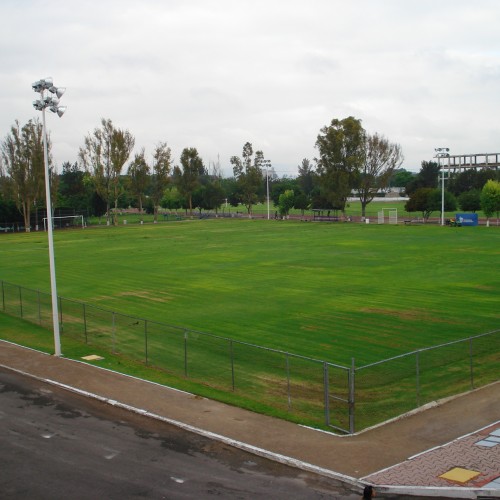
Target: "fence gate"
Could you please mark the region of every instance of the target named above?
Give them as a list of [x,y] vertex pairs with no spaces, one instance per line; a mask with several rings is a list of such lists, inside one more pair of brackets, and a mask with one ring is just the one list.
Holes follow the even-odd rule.
[[326,425],[346,433],[354,433],[353,408],[353,371],[346,367],[329,363],[324,363],[325,414],[325,421]]

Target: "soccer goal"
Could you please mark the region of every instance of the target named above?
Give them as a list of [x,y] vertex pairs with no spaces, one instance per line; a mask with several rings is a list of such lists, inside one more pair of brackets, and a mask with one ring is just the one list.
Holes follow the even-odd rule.
[[393,208],[385,208],[378,212],[378,224],[385,224],[386,220],[387,220],[389,224],[397,224],[398,222],[397,209]]
[[[86,228],[83,215],[72,215],[70,216],[62,216],[52,217],[52,221],[53,229],[73,228],[77,227]],[[47,231],[47,219],[45,216],[43,219],[44,231]]]

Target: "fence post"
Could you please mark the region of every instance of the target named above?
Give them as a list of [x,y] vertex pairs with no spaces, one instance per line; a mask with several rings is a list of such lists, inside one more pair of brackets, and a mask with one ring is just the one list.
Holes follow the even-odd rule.
[[354,434],[355,430],[355,360],[353,357],[352,360],[351,367],[349,371],[349,430],[350,434]]
[[188,332],[186,329],[184,332],[184,360],[185,374],[186,378],[188,376],[187,361],[187,348]]
[[113,350],[113,352],[116,352],[116,339],[115,341],[116,332],[115,315],[115,311],[114,311],[111,313],[113,317],[113,327],[111,339],[112,346],[111,347]]
[[40,290],[37,290],[37,294],[38,308],[38,316],[40,326],[42,324],[41,315],[41,307],[40,294]]
[[323,369],[324,391],[324,396],[325,418],[325,425],[330,426],[330,410],[329,399],[330,401],[329,394],[329,382],[328,365],[325,361],[323,364]]
[[474,389],[474,382],[473,363],[473,340],[471,337],[469,340],[469,345],[470,365],[470,370],[471,386],[471,390]]
[[88,344],[87,330],[86,311],[86,307],[85,303],[82,303],[83,307],[83,315],[84,327],[85,343]]
[[147,321],[145,318],[144,322],[144,326],[145,344],[145,362],[147,366],[148,364],[148,344],[147,325]]
[[420,386],[419,377],[420,373],[419,364],[419,351],[417,351],[416,354],[416,399],[417,407],[421,406],[420,405]]
[[234,364],[234,360],[233,343],[232,339],[229,340],[231,368],[232,386],[232,390],[234,393],[235,387],[235,381]]
[[58,297],[59,307],[59,321],[61,330],[63,330],[63,319],[62,302],[62,298],[60,297]]
[[287,353],[285,354],[286,358],[286,364],[287,384],[287,389],[288,407],[289,412],[291,408],[291,401],[290,382],[290,371],[289,354]]
[[23,312],[22,295],[22,289],[19,285],[18,290],[19,288],[19,293],[20,311],[20,317],[23,318]]

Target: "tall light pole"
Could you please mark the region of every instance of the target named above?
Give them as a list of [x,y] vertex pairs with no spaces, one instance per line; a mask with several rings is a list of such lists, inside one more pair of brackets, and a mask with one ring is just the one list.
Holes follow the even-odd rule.
[[[60,117],[64,114],[66,107],[59,107],[59,98],[64,94],[65,88],[58,88],[54,86],[52,78],[48,77],[32,84],[33,91],[40,93],[40,98],[33,102],[34,109],[42,112],[43,135],[44,155],[45,179],[46,202],[48,231],[49,257],[52,308],[55,354],[57,356],[61,356],[61,349],[58,310],[58,301],[56,281],[53,236],[52,214],[49,171],[47,137],[45,115],[45,109],[48,108]],[[47,90],[50,94],[45,94]]]
[[267,219],[270,220],[270,208],[269,187],[269,169],[271,166],[271,161],[269,160],[262,160],[263,165],[266,170],[266,175],[267,195]]
[[444,180],[445,182],[444,173],[444,168],[441,167],[441,158],[445,158],[450,156],[449,153],[449,148],[435,148],[436,156],[438,160],[438,165],[442,175],[441,178],[442,189],[441,198],[441,225],[444,226]]

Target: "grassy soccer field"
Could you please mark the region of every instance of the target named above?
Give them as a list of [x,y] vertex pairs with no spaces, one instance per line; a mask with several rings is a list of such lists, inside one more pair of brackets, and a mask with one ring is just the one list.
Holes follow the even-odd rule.
[[[497,228],[343,224],[256,220],[222,220],[218,219],[94,228],[54,232],[59,295],[127,314],[207,332],[349,366],[352,356],[358,366],[416,349],[478,334],[498,328],[500,280],[498,269],[500,234]],[[7,234],[0,237],[0,279],[49,293],[47,235],[41,233]]]

